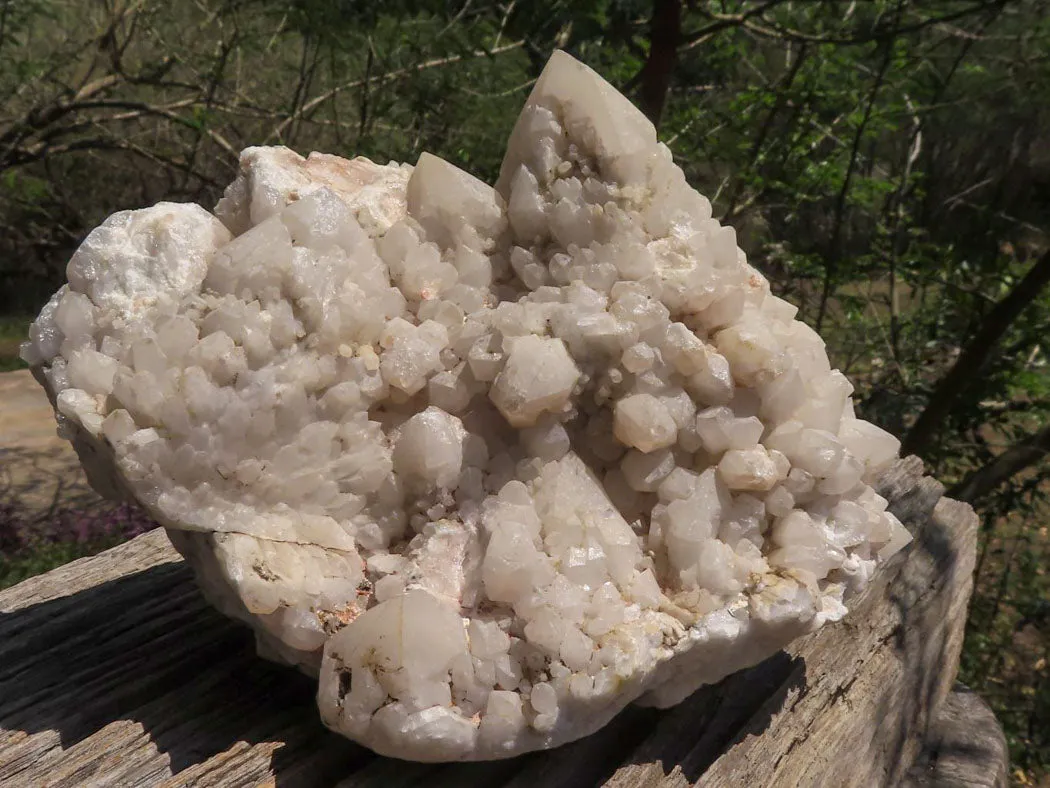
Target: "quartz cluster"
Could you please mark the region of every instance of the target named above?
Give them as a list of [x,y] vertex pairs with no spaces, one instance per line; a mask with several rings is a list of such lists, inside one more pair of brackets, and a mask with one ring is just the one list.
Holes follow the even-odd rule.
[[113,215],[89,235],[68,265],[68,282],[43,309],[22,352],[54,401],[61,431],[74,442],[97,489],[137,500],[166,528],[216,607],[254,627],[261,653],[319,676],[318,707],[327,726],[383,754],[424,761],[490,759],[557,745],[593,732],[631,701],[668,706],[847,612],[844,603],[910,537],[870,485],[897,455],[898,440],[854,415],[849,381],[830,366],[823,341],[746,261],[732,230],[713,219],[710,202],[691,188],[647,119],[598,75],[566,54],[553,55],[517,120],[496,188],[427,153],[413,166],[252,147],[213,214],[195,205],[166,203]]

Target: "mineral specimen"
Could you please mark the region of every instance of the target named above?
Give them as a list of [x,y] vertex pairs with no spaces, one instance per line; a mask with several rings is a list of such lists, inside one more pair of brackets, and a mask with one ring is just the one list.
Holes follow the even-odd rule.
[[843,616],[846,601],[909,536],[870,484],[899,450],[894,437],[854,416],[849,382],[830,366],[822,340],[744,259],[732,230],[713,219],[710,202],[690,188],[646,117],[586,66],[556,52],[517,120],[496,189],[429,154],[414,167],[259,147],[244,151],[239,175],[214,210],[172,203],[115,214],[89,235],[68,265],[68,282],[43,309],[22,352],[52,397],[62,432],[73,440],[96,487],[140,502],[168,531],[214,605],[255,628],[261,653],[319,676],[318,704],[325,724],[381,753],[417,760],[488,759],[554,746],[593,732],[631,701],[665,706],[775,652],[795,637]]

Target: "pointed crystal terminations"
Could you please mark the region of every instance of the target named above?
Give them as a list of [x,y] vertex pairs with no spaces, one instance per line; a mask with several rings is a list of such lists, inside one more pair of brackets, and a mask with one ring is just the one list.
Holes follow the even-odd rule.
[[197,206],[166,203],[114,215],[92,232],[68,265],[68,282],[43,309],[22,352],[54,397],[57,418],[99,488],[139,500],[167,529],[214,605],[255,628],[260,653],[319,676],[319,712],[329,727],[383,754],[424,761],[492,759],[559,745],[597,730],[630,701],[668,706],[846,613],[845,603],[909,537],[870,485],[899,451],[894,437],[854,416],[849,382],[830,366],[823,342],[747,263],[732,230],[712,218],[710,202],[690,188],[646,117],[590,69],[558,51],[543,71],[514,128],[496,189],[428,153],[415,166],[251,147],[214,215]]

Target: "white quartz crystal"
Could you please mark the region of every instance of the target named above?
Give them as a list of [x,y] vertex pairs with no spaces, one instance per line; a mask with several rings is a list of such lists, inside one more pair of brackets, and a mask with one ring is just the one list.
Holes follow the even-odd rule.
[[423,761],[499,758],[560,744],[595,731],[631,701],[667,706],[844,614],[846,602],[909,537],[870,485],[898,454],[898,440],[854,416],[849,382],[830,367],[822,341],[747,263],[731,229],[712,218],[710,202],[690,188],[644,116],[594,72],[561,52],[553,55],[516,123],[496,190],[434,156],[423,154],[416,167],[267,148],[245,150],[239,175],[214,211],[169,203],[114,215],[89,235],[68,266],[68,282],[43,309],[22,352],[52,395],[62,432],[74,440],[96,487],[140,501],[168,530],[217,607],[254,627],[261,653],[319,676],[319,707],[326,725],[381,753]]

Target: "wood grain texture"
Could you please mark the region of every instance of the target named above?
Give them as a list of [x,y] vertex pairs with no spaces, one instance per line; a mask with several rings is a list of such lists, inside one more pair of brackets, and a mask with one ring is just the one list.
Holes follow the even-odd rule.
[[1008,751],[1006,739],[992,711],[977,694],[958,684],[941,708],[928,736],[926,747],[909,772],[901,788],[1005,788],[1008,784]]
[[[893,509],[917,536],[914,543],[887,565],[844,622],[807,637],[758,666],[698,692],[671,710],[630,707],[599,733],[560,749],[487,764],[419,765],[379,757],[323,729],[317,717],[312,680],[255,657],[252,634],[211,610],[202,600],[187,569],[159,531],[0,592],[0,786],[340,786],[344,788],[475,786],[660,788],[676,786],[864,786],[900,784],[926,744],[942,743],[939,759],[928,748],[908,779],[935,762],[946,768],[952,725],[938,716],[955,677],[974,560],[976,518],[968,507],[943,498],[941,485],[921,475],[921,462],[910,459],[899,462],[881,483]],[[1005,749],[987,749],[986,767],[1005,770]]]

